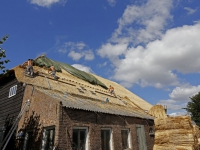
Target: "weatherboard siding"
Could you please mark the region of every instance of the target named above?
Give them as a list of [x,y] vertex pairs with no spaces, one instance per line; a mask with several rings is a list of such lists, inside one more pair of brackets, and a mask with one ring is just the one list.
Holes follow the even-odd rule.
[[[15,117],[19,114],[21,107],[23,96],[24,91],[23,88],[22,84],[18,82],[16,78],[13,78],[13,79],[7,82],[8,83],[1,84],[0,93],[0,127],[2,127],[4,125],[6,117],[9,115],[9,118],[17,118]],[[17,88],[16,95],[13,96],[9,98],[9,94],[10,88],[14,86],[15,85],[17,85]]]
[[[7,134],[14,121],[19,113],[21,109],[22,102],[24,93],[24,89],[21,82],[20,84],[15,77],[14,74],[9,75],[11,76],[7,78],[10,80],[3,79],[5,80],[0,82],[0,88],[1,86],[0,91],[0,128],[2,128],[5,124],[6,130],[6,132]],[[16,132],[14,132],[13,137],[9,142],[6,148],[6,150],[9,150],[14,149],[14,145],[15,141],[14,142]],[[9,97],[9,92],[11,87],[15,86],[16,84],[17,86],[16,95]],[[6,136],[5,134],[4,137]]]

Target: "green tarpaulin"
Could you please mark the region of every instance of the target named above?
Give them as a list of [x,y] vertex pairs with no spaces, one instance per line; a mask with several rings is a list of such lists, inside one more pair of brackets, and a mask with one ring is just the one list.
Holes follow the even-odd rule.
[[87,81],[92,84],[96,85],[100,85],[102,87],[106,89],[108,89],[105,84],[104,84],[98,80],[98,79],[91,75],[83,71],[77,69],[67,64],[55,61],[52,60],[44,56],[43,57],[39,57],[34,60],[34,64],[37,66],[43,67],[44,65],[47,68],[51,67],[49,66],[54,66],[57,72],[61,72],[61,68],[63,69],[72,75],[77,77],[83,80]]

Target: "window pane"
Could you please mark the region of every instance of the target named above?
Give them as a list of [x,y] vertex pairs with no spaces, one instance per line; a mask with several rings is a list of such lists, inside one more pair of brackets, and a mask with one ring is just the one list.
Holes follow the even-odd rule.
[[30,150],[33,145],[34,141],[34,138],[32,137],[33,133],[31,130],[29,133],[28,131],[25,135],[24,143],[23,150]]
[[101,133],[101,140],[102,150],[110,150],[110,130],[102,130]]
[[78,131],[79,130],[75,129],[73,131],[73,146],[72,144],[73,150],[77,150],[78,148]]
[[42,146],[42,150],[53,150],[54,143],[55,129],[53,128],[49,128],[51,129],[44,129],[43,134]]
[[73,129],[73,146],[72,144],[73,150],[85,150],[86,140],[86,129]]
[[81,150],[85,150],[85,139],[86,141],[85,136],[85,130],[80,130],[80,148]]
[[123,149],[129,148],[128,147],[128,130],[122,130],[121,133],[122,141],[122,145]]
[[0,132],[0,144],[2,142],[4,137],[4,132],[6,131],[2,130]]
[[11,87],[9,91],[9,97],[11,97],[15,95],[16,95],[17,87],[17,85],[16,85],[12,87]]

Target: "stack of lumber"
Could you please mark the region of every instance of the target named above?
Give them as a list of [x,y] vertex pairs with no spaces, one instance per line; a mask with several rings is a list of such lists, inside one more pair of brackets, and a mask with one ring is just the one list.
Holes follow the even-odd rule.
[[164,107],[161,105],[155,105],[150,109],[148,113],[153,116],[157,118],[154,119],[155,127],[155,141],[153,150],[199,150],[198,143],[198,138],[200,138],[200,136],[199,127],[195,125],[195,127],[192,123],[190,116],[182,116],[170,117],[166,115]]

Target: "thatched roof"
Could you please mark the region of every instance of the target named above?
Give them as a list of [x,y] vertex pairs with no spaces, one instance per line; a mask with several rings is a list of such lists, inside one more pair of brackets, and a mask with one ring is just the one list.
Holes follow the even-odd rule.
[[99,85],[94,85],[86,81],[72,75],[65,70],[61,68],[61,72],[57,72],[56,74],[59,78],[58,80],[54,80],[48,73],[48,70],[44,68],[38,66],[34,66],[34,72],[37,72],[37,75],[33,78],[28,77],[24,75],[24,68],[20,66],[16,66],[18,67],[13,68],[16,77],[18,81],[35,86],[39,90],[45,94],[60,100],[63,104],[66,107],[91,111],[113,114],[128,116],[133,116],[143,118],[154,119],[144,111],[151,109],[152,105],[136,95],[117,83],[103,78],[93,74],[90,74],[93,76],[106,86],[112,85],[115,89],[115,92],[118,97],[117,99],[109,93],[106,89]]

